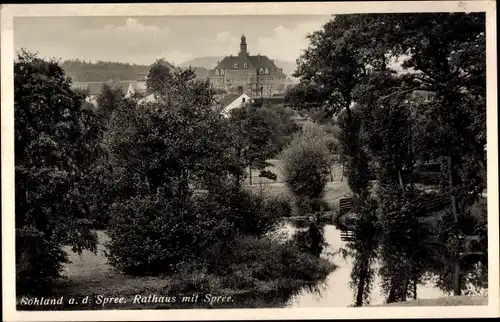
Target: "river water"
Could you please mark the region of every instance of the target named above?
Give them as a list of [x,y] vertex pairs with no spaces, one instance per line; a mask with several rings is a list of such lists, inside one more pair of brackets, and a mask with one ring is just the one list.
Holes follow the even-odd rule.
[[[327,278],[319,293],[309,291],[305,289],[290,299],[287,304],[287,307],[297,308],[318,307],[330,307],[334,306],[343,307],[348,307],[354,303],[354,294],[349,286],[350,276],[352,265],[352,259],[348,257],[345,259],[338,255],[330,256],[326,257],[338,266]],[[340,232],[334,225],[325,225],[324,230],[325,238],[328,244],[323,253],[325,257],[329,253],[333,253],[340,248],[345,246],[345,242],[341,241]],[[428,285],[419,285],[417,291],[418,299],[429,299],[442,297],[447,295],[429,283]],[[374,283],[371,293],[371,299],[370,304],[373,305],[383,304],[385,299],[381,292],[380,283],[376,277]],[[291,223],[285,223],[283,229],[290,237],[296,229]]]

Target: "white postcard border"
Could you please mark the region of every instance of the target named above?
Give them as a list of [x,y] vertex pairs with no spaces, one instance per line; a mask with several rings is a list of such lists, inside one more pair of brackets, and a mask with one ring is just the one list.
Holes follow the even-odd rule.
[[[346,318],[439,317],[498,317],[500,313],[499,253],[498,161],[496,29],[496,1],[416,1],[394,2],[383,2],[290,3],[160,4],[128,4],[98,5],[94,4],[62,5],[51,4],[1,5],[1,68],[2,188],[2,196],[3,304],[5,321],[69,321],[84,320],[88,321],[133,320],[215,320],[238,319],[317,319]],[[299,15],[357,13],[428,12],[486,12],[487,64],[487,119],[488,151],[488,175],[489,293],[489,306],[433,307],[400,307],[326,308],[246,309],[210,309],[137,310],[21,312],[15,309],[14,187],[13,72],[14,51],[13,46],[13,17],[56,16],[137,16],[182,15]]]

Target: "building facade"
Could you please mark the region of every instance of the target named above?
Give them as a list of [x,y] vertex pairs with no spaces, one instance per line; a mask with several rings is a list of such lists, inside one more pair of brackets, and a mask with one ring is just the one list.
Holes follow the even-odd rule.
[[287,78],[282,69],[275,65],[274,61],[265,56],[260,54],[251,56],[247,49],[246,36],[241,36],[240,50],[237,56],[230,55],[225,57],[222,61],[218,62],[217,66],[211,70],[209,76],[211,84],[216,88],[231,93],[245,93],[251,97],[269,97],[283,94],[286,88]]

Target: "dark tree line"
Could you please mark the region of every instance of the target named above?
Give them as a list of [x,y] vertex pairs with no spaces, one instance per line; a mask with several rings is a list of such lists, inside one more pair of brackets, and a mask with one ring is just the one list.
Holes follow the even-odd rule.
[[133,80],[137,79],[137,74],[142,73],[147,73],[149,69],[149,66],[145,65],[101,61],[95,62],[89,62],[83,61],[76,59],[78,60],[67,60],[62,62],[60,66],[66,71],[66,73],[72,77],[73,81],[80,82],[93,82],[115,80]]

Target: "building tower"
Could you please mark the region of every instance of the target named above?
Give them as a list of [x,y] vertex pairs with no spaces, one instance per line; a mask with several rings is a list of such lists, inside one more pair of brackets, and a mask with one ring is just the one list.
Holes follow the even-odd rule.
[[247,48],[246,37],[243,35],[242,34],[240,45],[240,50],[239,55],[242,56],[248,56]]

